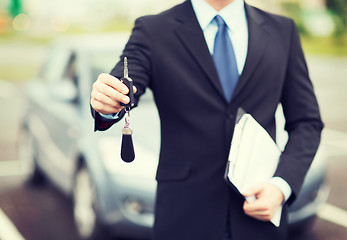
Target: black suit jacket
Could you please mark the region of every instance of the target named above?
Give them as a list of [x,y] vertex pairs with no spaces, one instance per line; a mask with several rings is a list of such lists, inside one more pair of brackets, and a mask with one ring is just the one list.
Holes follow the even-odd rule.
[[[248,53],[244,69],[230,104],[225,100],[212,57],[205,42],[203,34],[189,0],[159,15],[138,18],[131,36],[122,55],[128,57],[129,65],[129,74],[138,90],[136,97],[137,102],[147,87],[152,89],[161,120],[161,147],[159,164],[156,178],[158,182],[153,240],[220,240],[224,239],[228,211],[230,215],[230,226],[233,240],[250,239],[285,239],[287,226],[286,207],[284,207],[281,225],[278,229],[268,222],[261,222],[245,215],[242,209],[244,198],[225,183],[223,177],[234,127],[237,109],[241,107],[253,116],[269,133],[275,139],[275,121],[274,114],[279,102],[283,105],[286,121],[286,129],[289,134],[289,141],[283,153],[275,175],[284,178],[294,190],[289,202],[295,199],[318,146],[322,127],[318,106],[308,74],[296,27],[292,20],[263,12],[246,4],[246,11],[249,28],[249,44]],[[105,130],[117,121],[105,121],[96,113],[96,130]],[[116,65],[111,74],[119,78],[123,75],[123,62]]]

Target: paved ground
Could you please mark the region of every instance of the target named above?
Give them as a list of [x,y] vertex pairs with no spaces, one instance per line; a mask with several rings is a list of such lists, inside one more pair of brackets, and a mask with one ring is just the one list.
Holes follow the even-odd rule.
[[[77,239],[72,219],[70,201],[54,188],[48,184],[40,188],[33,188],[25,184],[25,171],[20,167],[15,149],[15,145],[19,121],[23,113],[22,109],[25,104],[23,97],[23,83],[13,85],[0,80],[0,117],[1,121],[0,130],[0,214],[0,230],[0,240],[9,240],[23,239],[31,240],[60,239],[73,240]],[[324,142],[329,158],[327,177],[331,187],[331,193],[326,208],[314,224],[312,230],[304,235],[291,236],[291,240],[338,240],[347,239],[347,213],[347,189],[345,185],[347,181],[347,113],[346,109],[347,103],[347,96],[345,92],[347,88],[347,59],[309,57],[308,62],[311,75],[316,91],[327,130],[324,135]],[[24,47],[11,56],[11,51],[5,48],[11,62],[15,59],[21,59],[22,65],[33,64],[30,55],[35,55],[36,63],[42,60],[43,47],[38,47],[36,51],[32,49],[26,51]],[[0,64],[4,64],[6,60],[1,53]],[[3,54],[4,46],[0,46],[0,52]],[[1,223],[6,222],[6,227]],[[11,233],[14,237],[9,238]],[[338,207],[332,209],[330,206]]]

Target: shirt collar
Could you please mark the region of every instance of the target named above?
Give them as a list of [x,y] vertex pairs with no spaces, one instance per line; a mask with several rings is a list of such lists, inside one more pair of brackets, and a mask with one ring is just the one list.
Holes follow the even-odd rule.
[[235,31],[241,25],[240,22],[243,21],[245,15],[244,0],[235,0],[231,3],[218,12],[206,2],[203,0],[191,0],[193,8],[195,12],[198,21],[200,25],[203,30],[208,26],[216,15],[220,15],[224,20],[231,31]]

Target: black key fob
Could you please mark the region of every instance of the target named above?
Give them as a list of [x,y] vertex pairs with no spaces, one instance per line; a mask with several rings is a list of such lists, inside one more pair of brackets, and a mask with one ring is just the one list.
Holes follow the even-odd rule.
[[121,152],[121,159],[125,162],[129,163],[133,161],[135,158],[135,154],[133,142],[132,137],[132,129],[126,124],[122,131],[122,135]]
[[125,84],[128,88],[129,89],[129,93],[127,95],[130,99],[129,103],[127,104],[121,103],[121,106],[128,107],[134,107],[135,102],[133,90],[133,82],[131,78],[127,77],[123,77],[122,79],[121,77],[121,82]]

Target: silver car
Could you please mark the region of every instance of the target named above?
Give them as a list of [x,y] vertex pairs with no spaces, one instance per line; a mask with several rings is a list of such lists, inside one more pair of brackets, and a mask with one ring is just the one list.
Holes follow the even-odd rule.
[[[60,40],[54,43],[38,78],[28,83],[26,90],[27,106],[22,123],[20,141],[20,155],[32,168],[29,181],[34,184],[38,184],[45,180],[49,180],[65,194],[72,197],[75,222],[80,238],[85,240],[104,239],[108,236],[119,236],[133,238],[149,238],[154,219],[154,210],[156,186],[155,176],[160,146],[159,117],[150,90],[141,98],[139,107],[131,111],[131,125],[134,129],[133,136],[136,154],[136,160],[128,165],[120,159],[120,149],[122,121],[105,132],[93,132],[94,122],[91,116],[89,103],[91,87],[100,72],[109,72],[116,62],[129,34],[119,34],[106,36],[71,37]],[[327,200],[328,190],[324,181],[325,171],[325,161],[324,154],[318,154],[307,176],[302,190],[295,203],[290,206],[289,220],[292,228],[306,226],[312,222],[319,206]],[[279,129],[283,124],[283,117],[279,117]],[[285,134],[277,141],[285,143]]]

